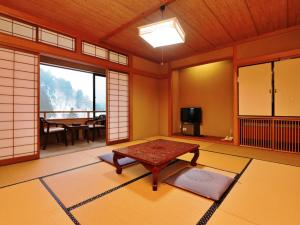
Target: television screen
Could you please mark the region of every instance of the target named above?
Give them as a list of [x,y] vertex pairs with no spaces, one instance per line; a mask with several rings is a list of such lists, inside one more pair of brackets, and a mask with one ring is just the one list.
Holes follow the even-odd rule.
[[186,122],[197,123],[201,123],[202,121],[202,113],[201,108],[181,108],[181,122]]

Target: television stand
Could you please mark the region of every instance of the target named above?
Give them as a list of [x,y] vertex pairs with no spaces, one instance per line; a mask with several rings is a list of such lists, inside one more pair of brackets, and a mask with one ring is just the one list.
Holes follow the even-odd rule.
[[200,123],[183,122],[181,124],[181,133],[182,135],[197,136],[201,136],[200,133]]

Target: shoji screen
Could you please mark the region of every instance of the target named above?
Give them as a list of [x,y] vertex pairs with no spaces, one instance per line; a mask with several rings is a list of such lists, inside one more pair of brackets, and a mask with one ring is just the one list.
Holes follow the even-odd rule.
[[291,59],[282,61],[275,62],[274,67],[274,71],[275,71],[274,75],[275,89],[275,116],[300,116],[300,58],[295,59]]
[[23,156],[34,155],[38,154],[38,56],[30,54],[3,48],[0,48],[0,161],[6,159],[11,159]]
[[271,63],[267,63],[263,64],[256,65],[243,67],[239,68],[239,79],[238,77],[239,85],[239,115],[247,115],[272,116],[272,72]]
[[118,72],[114,71],[109,71],[107,78],[108,96],[107,94],[108,102],[108,115],[107,117],[108,121],[107,126],[108,124],[108,143],[124,140],[128,140],[129,136],[129,121],[128,123],[129,116],[129,87],[128,89],[129,83],[128,74]]

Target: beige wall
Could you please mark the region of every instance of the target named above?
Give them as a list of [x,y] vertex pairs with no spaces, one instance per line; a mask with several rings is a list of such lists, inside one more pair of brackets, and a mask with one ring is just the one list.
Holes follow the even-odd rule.
[[133,132],[132,136],[133,140],[146,138],[149,137],[154,136],[159,134],[159,79],[152,78],[144,76],[138,75],[133,75],[132,86],[132,132]]
[[[174,124],[175,123],[179,124],[179,110],[183,107],[201,107],[203,112],[203,121],[201,127],[201,133],[205,135],[216,136],[222,137],[230,134],[230,129],[232,129],[233,105],[233,67],[231,61],[222,61],[220,62],[212,63],[180,70],[179,69],[178,82],[178,103],[177,112],[172,112],[177,114]],[[175,80],[177,79],[175,73]],[[173,110],[176,110],[175,106]]]

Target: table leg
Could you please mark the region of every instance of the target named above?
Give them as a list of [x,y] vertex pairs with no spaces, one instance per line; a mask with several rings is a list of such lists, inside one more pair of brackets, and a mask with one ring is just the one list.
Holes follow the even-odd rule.
[[190,153],[194,153],[194,155],[191,161],[191,165],[194,166],[198,165],[197,164],[197,162],[199,155],[199,150],[198,149],[193,151]]
[[153,191],[157,191],[157,185],[158,187],[157,183],[159,170],[157,167],[154,167],[152,170],[153,184],[152,183],[153,188],[152,186]]
[[119,165],[118,160],[119,159],[124,157],[119,155],[115,153],[114,152],[113,161],[116,168],[116,172],[117,174],[121,174],[122,172],[122,167]]

